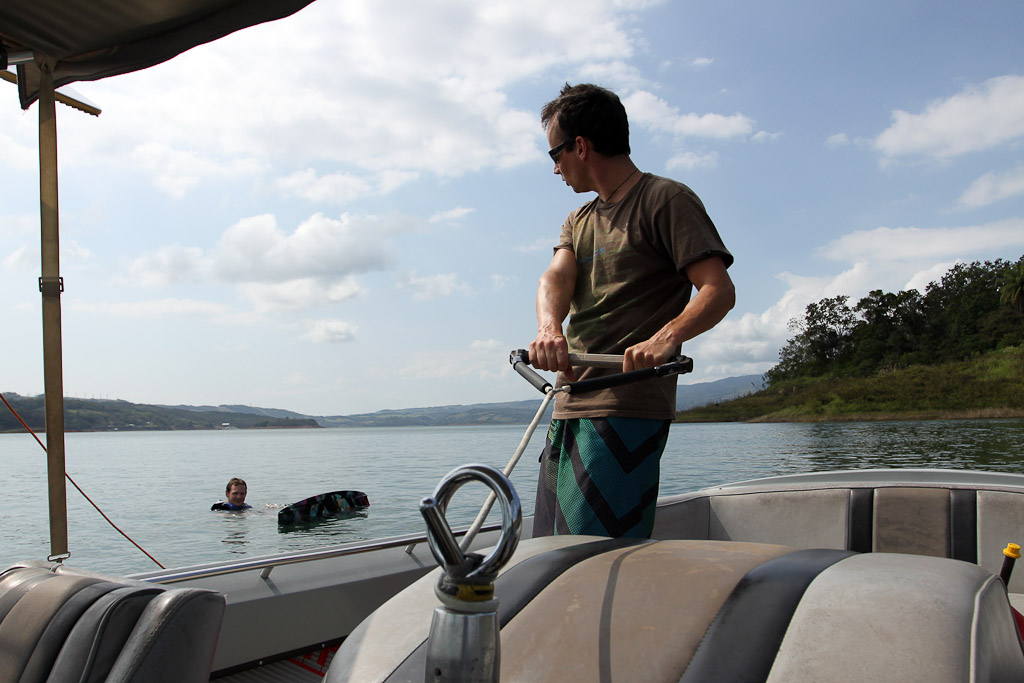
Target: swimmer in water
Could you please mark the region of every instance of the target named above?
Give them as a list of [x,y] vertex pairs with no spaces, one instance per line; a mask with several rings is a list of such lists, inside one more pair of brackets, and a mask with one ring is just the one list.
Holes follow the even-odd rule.
[[229,480],[225,490],[225,495],[226,501],[218,501],[211,506],[211,510],[241,511],[252,507],[245,503],[247,492],[247,485],[245,481],[236,477]]

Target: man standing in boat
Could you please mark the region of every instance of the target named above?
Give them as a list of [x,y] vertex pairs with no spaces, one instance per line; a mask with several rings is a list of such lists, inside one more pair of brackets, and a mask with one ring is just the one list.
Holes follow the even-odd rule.
[[[598,196],[571,213],[565,221],[551,263],[540,278],[537,296],[538,335],[529,347],[530,363],[541,370],[558,371],[557,385],[616,371],[590,368],[578,373],[568,364],[568,353],[623,354],[623,372],[657,366],[679,354],[682,343],[714,327],[735,304],[735,289],[726,269],[734,262],[699,198],[684,184],[640,171],[631,161],[627,114],[616,94],[591,84],[568,85],[541,111],[556,175],[577,193],[596,192]],[[568,534],[649,537],[653,527],[662,455],[675,409],[676,377],[672,376],[579,395],[558,394],[541,463],[533,535]]]

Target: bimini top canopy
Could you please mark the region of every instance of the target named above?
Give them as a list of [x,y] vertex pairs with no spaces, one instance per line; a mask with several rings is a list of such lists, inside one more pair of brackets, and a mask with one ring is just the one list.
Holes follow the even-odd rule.
[[0,4],[0,70],[6,70],[9,61],[17,64],[21,108],[28,108],[39,96],[41,65],[50,64],[56,87],[79,81],[89,81],[143,69],[165,61],[197,45],[212,41],[242,28],[287,16],[310,4],[311,0],[124,0],[3,0]]

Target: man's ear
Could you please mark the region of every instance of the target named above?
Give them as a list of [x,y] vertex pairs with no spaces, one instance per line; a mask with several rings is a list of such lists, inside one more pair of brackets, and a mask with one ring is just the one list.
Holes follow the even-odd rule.
[[586,161],[593,152],[593,148],[588,139],[582,136],[577,136],[574,142],[573,153],[576,154],[581,161]]

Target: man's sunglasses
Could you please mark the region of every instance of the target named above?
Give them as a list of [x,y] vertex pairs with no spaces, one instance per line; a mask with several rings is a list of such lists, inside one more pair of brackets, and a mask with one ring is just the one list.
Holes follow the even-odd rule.
[[556,163],[558,162],[558,157],[561,151],[569,145],[575,141],[573,140],[567,140],[554,147],[550,149],[548,153],[552,160]]

